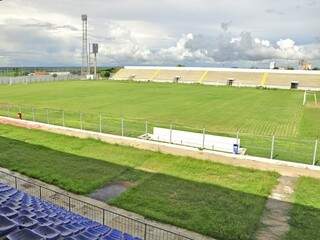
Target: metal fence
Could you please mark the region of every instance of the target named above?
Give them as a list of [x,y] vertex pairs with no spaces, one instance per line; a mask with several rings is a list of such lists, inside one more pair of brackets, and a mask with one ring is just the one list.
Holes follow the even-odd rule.
[[24,76],[12,77],[4,76],[6,77],[0,76],[0,85],[3,84],[13,85],[16,84],[27,84],[39,82],[46,82],[59,81],[72,80],[81,79],[81,76],[77,75],[73,75],[69,74],[70,75],[59,75],[55,77],[51,75],[39,76]]
[[190,238],[158,227],[115,212],[104,208],[99,207],[84,201],[56,191],[43,186],[24,179],[2,171],[0,171],[0,182],[1,182],[43,200],[62,207],[71,212],[76,213],[102,224],[114,228],[145,240],[193,240]]
[[[303,163],[311,165],[319,165],[320,161],[320,144],[318,139],[276,136],[270,136],[247,133],[239,131],[234,132],[220,131],[216,131],[211,129],[195,128],[177,124],[169,124],[161,122],[149,121],[142,119],[132,119],[117,117],[102,113],[95,114],[95,113],[74,112],[48,108],[39,108],[22,105],[16,105],[4,103],[0,103],[0,115],[10,117],[17,118],[17,113],[21,111],[23,119],[38,122],[92,131],[97,132],[137,138],[152,132],[153,127],[161,127],[174,130],[181,130],[205,134],[209,134],[237,138],[241,140],[241,148],[246,148],[246,154],[254,156]],[[181,142],[181,145],[188,146],[186,142]],[[214,148],[205,148],[208,150],[214,150]]]

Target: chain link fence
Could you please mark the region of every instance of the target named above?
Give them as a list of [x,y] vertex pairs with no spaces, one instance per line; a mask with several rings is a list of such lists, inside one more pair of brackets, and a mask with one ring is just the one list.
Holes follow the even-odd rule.
[[[97,132],[137,138],[142,136],[148,133],[152,133],[154,127],[160,127],[175,130],[179,130],[237,138],[241,139],[241,148],[246,148],[246,154],[261,157],[295,162],[313,165],[320,165],[320,144],[318,139],[311,139],[295,137],[267,136],[253,134],[249,133],[237,132],[221,132],[210,129],[204,129],[194,128],[178,124],[170,124],[140,119],[132,119],[116,117],[103,113],[95,113],[74,112],[48,108],[43,108],[9,104],[4,103],[0,103],[0,115],[13,118],[17,118],[19,112],[22,113],[22,118],[26,120],[85,130]],[[181,141],[181,145],[187,145]],[[206,149],[210,151],[215,149]]]

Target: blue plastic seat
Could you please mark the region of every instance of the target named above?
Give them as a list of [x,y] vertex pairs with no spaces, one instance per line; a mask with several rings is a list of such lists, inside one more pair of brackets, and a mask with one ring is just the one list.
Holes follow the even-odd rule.
[[97,236],[93,234],[91,234],[91,233],[87,231],[83,231],[81,234],[81,235],[89,238],[90,239],[94,240],[98,239],[99,236]]
[[9,218],[13,218],[17,216],[18,214],[18,212],[16,210],[12,209],[9,207],[1,207],[0,210],[0,215],[5,216]]
[[16,232],[14,232],[8,235],[7,238],[9,240],[44,240],[44,238],[39,235],[28,229],[24,229]]
[[20,228],[27,228],[32,229],[36,227],[37,225],[37,221],[33,219],[26,216],[19,216],[13,219],[13,221],[18,225],[19,225]]
[[75,234],[79,233],[80,231],[80,229],[75,227],[76,226],[71,225],[73,224],[67,223],[69,224],[64,224],[63,226],[68,229],[69,229]]
[[17,190],[15,189],[9,189],[9,190],[1,192],[1,195],[4,196],[10,197],[11,196],[17,193]]
[[59,238],[60,232],[56,230],[53,228],[46,226],[40,226],[36,228],[33,231],[38,234],[44,238],[48,240],[55,240]]
[[72,235],[73,233],[73,231],[72,230],[65,227],[61,225],[57,225],[59,226],[54,226],[53,228],[60,232],[61,236],[63,237],[67,237]]
[[71,237],[75,240],[95,240],[98,238],[91,238],[86,236],[82,234],[79,234]]
[[126,240],[134,240],[134,237],[126,233],[123,234],[123,239]]
[[19,211],[19,215],[22,216],[26,216],[30,218],[34,218],[36,215],[37,214],[33,213],[30,211],[23,209]]
[[7,202],[2,205],[5,206],[15,210],[19,210],[21,207],[19,204],[12,202],[7,201]]
[[50,226],[54,224],[51,222],[51,221],[46,218],[37,218],[37,221],[40,226]]
[[41,211],[37,210],[38,211],[34,211],[35,217],[38,218],[46,218],[49,216],[47,214]]
[[71,212],[63,208],[29,195],[20,191],[14,189],[5,185],[0,185],[0,239],[5,236],[10,240],[26,240],[30,239],[35,240],[41,239],[58,240],[62,239],[77,240],[96,240],[100,239],[115,240],[142,240],[139,238],[135,238],[131,235],[122,233],[122,232],[100,224],[87,218]]
[[17,229],[17,224],[16,224],[11,220],[8,218],[4,216],[0,216],[0,237],[4,236]]

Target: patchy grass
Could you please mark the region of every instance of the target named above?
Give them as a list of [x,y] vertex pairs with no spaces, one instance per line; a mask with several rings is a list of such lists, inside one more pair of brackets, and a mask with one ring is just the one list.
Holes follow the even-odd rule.
[[311,178],[301,177],[298,181],[295,191],[294,198],[294,205],[292,210],[290,214],[290,230],[284,239],[289,240],[301,240],[299,239],[308,240],[312,240],[319,239],[320,233],[320,227],[319,229],[320,221],[320,180]]
[[84,140],[45,132],[0,125],[0,166],[13,170],[58,186],[70,191],[83,194],[87,194],[108,183],[119,181],[130,181],[134,186],[117,198],[112,199],[110,203],[122,208],[141,214],[149,218],[183,227],[206,235],[223,239],[252,239],[265,205],[266,199],[273,187],[277,182],[278,175],[274,173],[253,170],[169,155],[120,146],[107,144],[97,141],[88,139]]

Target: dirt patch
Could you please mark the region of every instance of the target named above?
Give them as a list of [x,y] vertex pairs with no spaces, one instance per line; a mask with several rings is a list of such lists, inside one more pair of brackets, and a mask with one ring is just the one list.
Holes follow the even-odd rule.
[[118,196],[124,192],[130,187],[134,185],[130,182],[117,182],[109,184],[102,188],[97,190],[89,195],[91,196],[90,197],[97,200],[102,201],[104,202],[109,200]]

